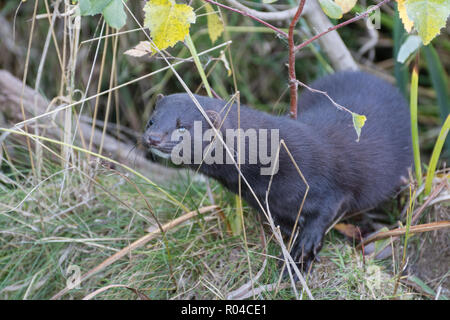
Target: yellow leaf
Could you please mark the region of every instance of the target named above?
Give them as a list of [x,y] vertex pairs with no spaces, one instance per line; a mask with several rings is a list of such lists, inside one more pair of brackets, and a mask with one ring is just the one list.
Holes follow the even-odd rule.
[[222,22],[219,16],[215,13],[213,8],[210,4],[206,4],[206,10],[208,14],[207,17],[208,34],[213,44],[219,37],[220,37],[224,30],[224,27]]
[[405,0],[397,0],[398,6],[399,15],[403,23],[405,29],[408,33],[411,32],[412,28],[414,24],[413,22],[408,16],[405,5]]
[[439,34],[441,29],[445,28],[447,20],[450,14],[450,0],[405,0],[405,6],[409,18],[414,21],[414,26],[425,45],[427,45],[433,38]]
[[191,7],[184,4],[177,4],[171,0],[149,0],[144,7],[145,15],[144,26],[149,28],[154,44],[161,50],[165,49],[176,44],[179,41],[183,41],[189,33],[189,28],[191,23],[195,23],[196,16]]
[[352,115],[354,128],[357,134],[357,140],[355,141],[359,142],[362,127],[364,126],[367,119],[366,116],[358,114],[353,112]]
[[357,1],[358,0],[335,0],[335,1],[342,9],[342,13],[344,14],[350,11],[356,5]]

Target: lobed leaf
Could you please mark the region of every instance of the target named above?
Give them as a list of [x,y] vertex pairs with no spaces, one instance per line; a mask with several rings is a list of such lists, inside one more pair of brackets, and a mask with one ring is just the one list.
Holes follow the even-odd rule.
[[398,6],[399,15],[403,23],[405,29],[408,33],[411,32],[414,25],[414,23],[409,17],[406,10],[405,3],[406,0],[397,0]]
[[112,0],[103,10],[102,12],[106,22],[108,23],[108,25],[114,28],[119,29],[123,27],[125,25],[127,16],[124,10],[122,0]]
[[419,35],[422,39],[423,43],[426,45],[431,42],[432,39],[439,34],[441,29],[445,27],[447,19],[450,14],[450,0],[405,0],[405,5],[408,17],[410,17],[413,22],[414,20],[414,25],[417,30]]
[[144,7],[145,15],[144,26],[149,28],[154,44],[161,50],[165,49],[174,45],[179,41],[183,41],[189,33],[190,24],[195,22],[196,17],[192,7],[184,4],[177,4],[171,0],[149,0]]
[[126,21],[126,14],[124,10],[122,0],[79,0],[80,13],[82,16],[102,14],[104,18],[108,25],[114,28],[119,29],[125,25]]

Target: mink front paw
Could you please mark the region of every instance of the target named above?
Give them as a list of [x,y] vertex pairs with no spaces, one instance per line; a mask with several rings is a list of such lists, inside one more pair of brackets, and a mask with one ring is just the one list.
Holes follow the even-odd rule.
[[[290,253],[292,258],[298,267],[301,272],[305,274],[310,272],[312,265],[313,261],[319,261],[318,254],[322,246],[322,241],[323,237],[322,233],[310,233],[306,232],[298,235],[297,239],[292,246]],[[283,277],[287,279],[289,278],[289,274],[286,265],[283,272]],[[291,271],[295,282],[299,280],[296,274],[291,267]],[[283,258],[282,264],[286,263]]]
[[312,264],[314,260],[318,260],[317,255],[321,248],[322,244],[323,235],[321,232],[317,232],[305,230],[299,234],[296,240],[292,246],[291,255],[293,259],[299,266],[303,272],[309,272]]

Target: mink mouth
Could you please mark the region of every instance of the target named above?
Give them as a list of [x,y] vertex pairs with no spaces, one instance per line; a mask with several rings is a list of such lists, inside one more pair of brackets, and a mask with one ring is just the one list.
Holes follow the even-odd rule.
[[177,143],[167,142],[169,143],[164,143],[161,145],[153,146],[155,145],[150,146],[149,148],[150,152],[151,152],[155,155],[165,159],[169,159],[171,157],[171,153],[173,149]]
[[151,153],[157,156],[165,159],[169,159],[171,155],[171,153],[166,151],[163,151],[157,148],[153,147],[151,147],[150,150]]

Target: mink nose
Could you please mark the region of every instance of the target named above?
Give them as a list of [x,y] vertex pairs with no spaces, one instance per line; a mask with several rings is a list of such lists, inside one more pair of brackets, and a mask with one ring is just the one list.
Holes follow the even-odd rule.
[[153,146],[157,146],[161,143],[162,139],[162,135],[158,133],[149,133],[144,135],[143,139],[144,144],[148,146],[149,147]]

